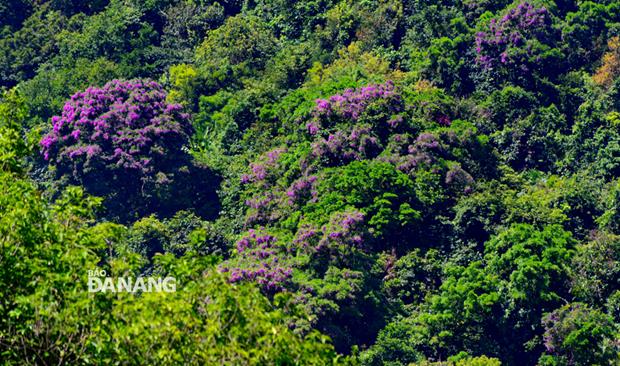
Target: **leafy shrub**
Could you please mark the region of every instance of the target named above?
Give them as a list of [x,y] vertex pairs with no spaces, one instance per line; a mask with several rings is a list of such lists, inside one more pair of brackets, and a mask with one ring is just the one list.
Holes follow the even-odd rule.
[[546,7],[536,7],[528,2],[520,2],[516,7],[510,8],[500,19],[492,18],[484,29],[476,34],[476,61],[484,70],[496,72],[497,77],[506,77],[517,84],[531,85],[534,80],[528,77],[530,72],[537,72],[542,73],[546,76],[554,76],[558,70],[557,62],[560,58],[560,51],[554,48],[555,32],[552,26],[551,17]]
[[543,320],[545,327],[544,341],[547,353],[539,361],[541,365],[600,365],[609,364],[616,361],[620,347],[617,343],[619,332],[611,317],[586,305],[578,303],[573,303],[564,306],[548,314]]

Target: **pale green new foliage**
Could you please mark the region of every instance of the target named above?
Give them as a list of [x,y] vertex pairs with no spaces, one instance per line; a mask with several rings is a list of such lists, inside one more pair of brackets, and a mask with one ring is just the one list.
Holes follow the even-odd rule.
[[[101,203],[101,199],[85,196],[80,188],[70,186],[54,204],[45,203],[34,184],[11,173],[1,172],[0,177],[0,355],[5,365],[38,364],[65,364],[188,365],[218,364],[239,365],[324,365],[350,362],[337,355],[328,338],[315,331],[302,335],[292,332],[283,311],[275,307],[251,284],[231,285],[214,266],[216,257],[188,255],[177,259],[172,254],[156,255],[153,259],[153,275],[175,277],[177,292],[130,293],[88,292],[88,271],[100,268],[102,256],[117,247],[126,230],[123,226],[111,223],[93,224],[93,212]],[[138,277],[146,261],[137,254],[123,253],[122,257],[111,259],[102,267],[110,277]]]
[[339,364],[343,362],[336,354],[327,337],[315,332],[302,336],[295,334],[288,327],[284,313],[271,305],[267,299],[261,295],[258,289],[248,284],[230,285],[224,276],[214,269],[209,257],[175,259],[171,254],[155,257],[156,266],[177,279],[177,291],[173,293],[160,292],[146,293],[139,297],[129,294],[119,294],[113,305],[109,328],[102,344],[116,345],[107,349],[111,358],[130,364],[168,364],[287,365],[318,365]]
[[12,89],[3,93],[0,97],[0,171],[22,172],[24,165],[23,158],[33,152],[38,138],[38,134],[36,130],[25,133],[23,131],[24,124],[28,116],[28,112],[23,98],[19,96],[16,90]]

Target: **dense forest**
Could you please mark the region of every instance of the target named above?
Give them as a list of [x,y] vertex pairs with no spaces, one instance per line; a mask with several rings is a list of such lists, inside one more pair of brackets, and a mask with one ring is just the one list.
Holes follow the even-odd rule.
[[[0,0],[0,365],[426,365],[620,365],[620,2],[616,0],[307,0]],[[176,280],[176,291],[90,291],[93,269],[113,278],[169,277]]]

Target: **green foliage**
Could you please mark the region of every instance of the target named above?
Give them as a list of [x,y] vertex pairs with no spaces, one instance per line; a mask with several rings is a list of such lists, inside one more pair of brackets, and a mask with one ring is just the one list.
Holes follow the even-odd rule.
[[326,170],[316,189],[319,199],[314,203],[307,205],[303,211],[303,217],[320,225],[325,223],[325,213],[343,210],[350,205],[359,209],[366,214],[372,235],[382,242],[389,235],[393,237],[394,233],[399,231],[407,237],[408,227],[415,224],[421,218],[421,214],[416,208],[422,206],[415,196],[414,184],[408,176],[397,170],[391,164],[376,162],[370,163],[354,162],[344,167]]
[[[466,266],[449,266],[438,293],[427,298],[421,310],[414,310],[409,317],[398,319],[381,331],[377,343],[366,356],[373,360],[398,361],[402,363],[414,361],[422,356],[440,358],[465,350],[472,353],[494,355],[510,362],[528,359],[527,343],[532,343],[532,347],[538,347],[535,336],[540,325],[542,314],[555,308],[568,293],[565,285],[574,242],[569,233],[556,226],[547,226],[541,232],[529,225],[512,225],[514,226],[485,243],[485,254],[482,261],[475,261]],[[400,332],[406,332],[405,338]]]
[[495,91],[488,96],[484,104],[484,106],[490,115],[489,119],[492,123],[483,127],[485,131],[500,130],[504,129],[505,125],[510,126],[515,125],[517,121],[521,120],[528,116],[536,105],[537,101],[535,95],[517,86],[510,85],[500,90]]
[[581,105],[577,115],[572,134],[567,138],[569,147],[567,156],[562,164],[569,172],[580,168],[592,175],[607,178],[616,176],[620,170],[620,162],[618,158],[620,151],[620,134],[614,123],[614,113],[605,113],[608,108],[607,103],[596,100],[588,100]]
[[14,1],[6,1],[0,4],[0,23],[4,27],[6,27],[10,29],[14,29],[20,26],[25,18],[29,16],[33,9],[32,8],[30,3],[24,0],[16,0]]
[[387,273],[383,280],[383,289],[386,293],[389,301],[405,307],[418,304],[424,301],[425,298],[439,288],[442,273],[440,263],[438,251],[432,249],[422,255],[418,249],[414,249],[403,256],[397,259],[395,255],[386,255],[385,259],[379,262],[387,268]]
[[[302,337],[293,333],[286,324],[286,318],[281,310],[272,308],[269,302],[253,287],[246,285],[230,285],[222,275],[212,270],[206,270],[193,260],[172,261],[161,257],[161,262],[166,261],[167,272],[182,282],[183,289],[174,293],[149,293],[137,299],[132,296],[120,296],[114,303],[110,316],[114,319],[132,319],[128,325],[114,322],[101,339],[105,354],[109,360],[119,360],[133,364],[218,364],[223,362],[237,365],[250,364],[293,365],[302,363],[312,365],[338,364],[345,363],[336,354],[325,336],[312,332]],[[118,346],[109,348],[112,339]]]
[[502,130],[495,132],[492,136],[506,160],[511,166],[517,169],[538,169],[543,171],[552,169],[555,162],[562,158],[562,132],[566,130],[566,123],[556,106],[552,105],[550,107],[535,111],[527,117],[510,123]]
[[[620,72],[620,6],[617,1],[526,0],[337,0],[147,0],[0,0],[0,358],[3,364],[144,364],[323,365],[328,364],[399,365],[605,365],[619,363],[620,285]],[[112,276],[176,276],[176,293],[89,293],[87,271],[101,267]],[[111,80],[154,79],[162,88],[137,94],[129,102],[112,97],[104,110],[93,111],[99,90]],[[149,121],[149,131],[160,134],[167,118],[151,112],[168,108],[184,109],[185,135],[166,135],[153,147],[136,115]],[[81,107],[64,106],[70,96],[86,89],[95,99],[73,98]],[[118,156],[140,156],[135,175]],[[36,152],[41,133],[47,133],[46,157]],[[108,125],[111,139],[97,133]],[[53,147],[60,146],[65,157],[55,156]]]
[[227,19],[223,26],[209,33],[201,45],[197,48],[196,57],[198,64],[208,72],[212,74],[212,78],[221,80],[227,78],[235,79],[265,66],[269,57],[273,55],[276,45],[276,39],[260,19],[256,17],[239,15]]
[[38,131],[34,130],[30,131],[25,131],[29,114],[24,98],[20,97],[14,89],[3,93],[0,99],[0,172],[13,172],[18,173],[24,171],[26,165],[25,158],[36,150],[36,140],[38,140]]
[[[346,361],[336,355],[327,338],[314,331],[300,337],[289,329],[283,310],[273,308],[269,301],[250,285],[230,285],[223,275],[214,270],[212,257],[206,256],[175,258],[170,255],[154,256],[154,272],[177,278],[177,292],[132,294],[91,293],[87,291],[87,271],[97,269],[102,257],[112,243],[122,239],[124,228],[116,224],[104,223],[92,226],[93,210],[101,200],[84,196],[80,188],[69,188],[54,205],[47,205],[32,184],[9,173],[0,173],[0,236],[2,245],[0,255],[0,326],[1,352],[4,364],[40,363],[107,364],[113,361],[128,364],[212,364],[224,362],[235,364],[339,364]],[[109,258],[104,268],[113,276],[133,275],[139,258],[129,255],[122,258]]]
[[543,320],[546,330],[544,335],[545,345],[547,352],[539,361],[541,365],[599,365],[610,364],[617,360],[620,347],[617,343],[619,330],[610,317],[581,303],[573,303],[564,306],[547,315]]
[[227,256],[227,250],[226,239],[220,234],[216,224],[202,220],[193,213],[186,211],[179,211],[171,218],[161,221],[153,216],[145,217],[134,223],[128,231],[123,243],[132,251],[149,258],[159,254],[171,253],[180,256],[188,252],[203,255]]
[[42,72],[19,85],[19,93],[24,97],[31,112],[39,120],[46,120],[56,114],[61,110],[68,96],[73,94],[90,86],[103,86],[107,81],[118,78],[123,74],[122,67],[105,58],[100,58],[93,60],[80,58],[72,61],[71,65],[60,68],[46,65],[41,67]]
[[[0,176],[0,237],[1,249],[0,292],[1,343],[0,350],[5,364],[78,362],[86,346],[95,336],[93,330],[102,315],[101,307],[105,305],[105,300],[95,301],[94,295],[87,292],[86,268],[96,268],[98,260],[96,253],[106,249],[105,237],[112,234],[114,225],[88,228],[88,224],[92,219],[92,210],[101,200],[84,197],[80,188],[69,189],[55,205],[48,205],[31,183],[4,172]],[[98,235],[90,234],[99,231]]]
[[602,228],[607,229],[615,233],[620,234],[620,180],[610,183],[607,191],[604,196],[605,206],[605,211],[597,220],[599,224]]
[[[59,44],[59,53],[61,57],[70,60],[81,58],[86,58],[92,60],[103,56],[116,62],[129,64],[136,68],[140,67],[147,72],[149,65],[145,57],[145,52],[151,42],[151,37],[155,37],[154,31],[148,23],[141,22],[142,13],[140,9],[125,2],[114,0],[103,11],[81,21],[77,20],[78,24],[71,30],[66,30],[57,35]],[[142,62],[146,65],[138,65]]]
[[58,12],[50,10],[45,5],[26,19],[20,29],[0,39],[0,87],[13,86],[21,81],[30,79],[34,76],[38,67],[48,60],[58,52],[58,42],[56,38],[59,32],[67,27],[67,18]]
[[620,8],[617,3],[611,2],[601,2],[585,1],[580,3],[576,11],[568,13],[565,20],[565,25],[562,29],[562,36],[566,41],[565,45],[568,61],[572,64],[578,66],[587,66],[588,63],[599,58],[603,51],[602,47],[607,43],[603,41],[608,36],[608,32],[615,28],[620,20]]
[[165,24],[161,33],[161,47],[158,57],[160,63],[164,60],[171,64],[175,63],[190,62],[193,58],[193,53],[194,49],[204,37],[209,30],[219,27],[223,22],[225,17],[224,13],[226,9],[218,2],[208,3],[189,1],[179,1],[172,4],[164,10]]
[[600,305],[616,291],[620,290],[620,237],[612,234],[602,233],[595,237],[592,241],[578,246],[576,254],[573,260],[571,269],[572,275],[572,291],[578,299],[585,301],[592,305]]

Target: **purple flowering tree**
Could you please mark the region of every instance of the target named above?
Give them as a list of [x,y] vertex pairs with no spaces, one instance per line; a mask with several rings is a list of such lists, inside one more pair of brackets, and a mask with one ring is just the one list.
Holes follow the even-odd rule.
[[136,79],[126,81],[114,80],[101,87],[91,87],[75,94],[66,102],[60,115],[52,118],[52,130],[40,141],[42,156],[54,167],[58,175],[68,177],[71,183],[81,184],[92,194],[108,197],[114,196],[114,200],[107,200],[109,204],[121,205],[111,210],[122,216],[127,209],[135,212],[153,209],[157,211],[167,206],[166,201],[173,196],[178,196],[178,188],[173,182],[183,176],[195,176],[197,172],[184,148],[193,132],[188,113],[183,113],[181,105],[166,103],[166,94],[161,85],[153,81]]
[[306,129],[309,149],[304,152],[289,150],[283,147],[276,148],[263,154],[255,161],[249,164],[249,168],[240,180],[245,187],[247,211],[245,225],[267,225],[287,217],[296,210],[321,199],[317,194],[317,185],[322,179],[322,171],[327,167],[342,167],[352,162],[376,159],[390,163],[414,179],[420,171],[430,171],[432,175],[438,177],[438,183],[450,189],[456,194],[469,193],[474,182],[466,165],[448,164],[454,157],[451,153],[451,148],[463,148],[476,151],[477,146],[470,146],[468,134],[459,137],[449,129],[452,123],[448,116],[440,115],[439,121],[432,121],[440,128],[435,132],[421,132],[407,120],[401,96],[391,81],[382,84],[365,86],[357,89],[350,89],[325,99],[316,99],[314,109],[308,119],[300,125]]
[[229,274],[229,281],[234,283],[245,280],[255,282],[268,292],[283,291],[290,283],[293,271],[291,263],[291,258],[283,247],[284,243],[275,236],[262,229],[257,230],[251,229],[236,243],[236,257],[224,263],[220,267],[220,271],[224,272]]
[[394,112],[398,112],[400,108],[400,95],[396,92],[394,82],[388,81],[383,84],[365,86],[357,89],[347,89],[344,93],[333,95],[327,99],[317,99],[316,102],[315,114],[319,117],[328,117],[335,116],[346,119],[354,120],[358,120],[366,110],[371,103],[381,100],[392,103],[389,103]]
[[335,94],[326,99],[316,99],[311,120],[305,124],[307,133],[313,138],[311,160],[320,160],[326,165],[340,165],[355,160],[361,160],[375,157],[382,150],[382,141],[391,133],[399,129],[404,125],[403,116],[404,109],[401,96],[397,91],[392,81],[387,81],[382,84],[370,85],[354,89],[347,89],[341,94]]
[[363,237],[365,236],[364,219],[365,215],[362,212],[355,210],[333,213],[328,223],[324,225],[319,229],[310,224],[305,224],[301,226],[297,232],[293,241],[295,246],[307,252],[315,254],[319,254],[323,252],[329,254],[331,259],[341,263],[347,259],[347,255],[353,250],[361,249],[363,244]]
[[340,267],[345,266],[350,266],[355,257],[354,254],[362,249],[364,242],[363,238],[367,235],[364,223],[364,214],[356,209],[343,212],[336,212],[332,214],[328,222],[319,229],[310,223],[301,225],[292,240],[280,237],[262,227],[257,229],[250,229],[236,243],[236,255],[221,265],[220,270],[229,274],[229,281],[236,282],[245,280],[255,282],[269,293],[286,290],[291,291],[299,290],[303,287],[293,280],[293,270],[308,270],[308,267],[323,267],[327,265]]
[[74,94],[64,106],[61,115],[52,117],[52,129],[40,142],[45,160],[60,168],[66,167],[78,175],[88,172],[90,168],[102,168],[116,170],[134,171],[140,174],[149,174],[155,171],[162,160],[173,158],[180,153],[183,145],[187,143],[192,130],[188,114],[182,112],[182,105],[165,103],[166,93],[160,85],[153,81],[133,80],[127,81],[113,80],[101,88],[90,87],[84,91]]
[[377,155],[380,151],[379,139],[374,135],[371,126],[356,126],[348,133],[340,131],[330,134],[325,138],[318,138],[312,145],[313,149],[312,158],[317,159],[322,159],[328,165],[338,165],[355,160],[362,160],[365,158],[371,158]]
[[509,69],[520,75],[542,68],[544,53],[548,53],[551,48],[554,32],[551,25],[551,20],[548,10],[544,7],[538,8],[527,2],[522,2],[499,19],[492,19],[483,31],[478,32],[475,39],[476,53],[476,61],[484,70]]
[[542,320],[545,330],[543,340],[547,353],[540,358],[541,364],[592,365],[612,364],[620,351],[620,343],[618,342],[619,332],[611,316],[597,309],[581,303],[570,303],[546,315]]
[[[285,141],[254,158],[240,178],[241,198],[246,203],[244,232],[237,243],[236,252],[220,266],[220,270],[227,273],[231,282],[248,281],[255,282],[269,295],[287,291],[308,315],[307,323],[332,335],[347,324],[357,326],[376,304],[366,294],[377,284],[371,276],[373,257],[381,250],[404,251],[424,240],[425,207],[435,212],[441,210],[447,200],[470,192],[474,183],[470,165],[464,159],[470,154],[477,154],[479,141],[469,142],[477,136],[465,121],[451,119],[446,114],[438,114],[423,120],[413,120],[414,110],[405,108],[400,92],[391,82],[348,90],[314,102],[314,109],[298,122],[300,135]],[[340,319],[340,309],[365,309],[352,316]],[[301,321],[294,324],[297,329],[309,329]],[[291,140],[302,142],[290,144]]]

